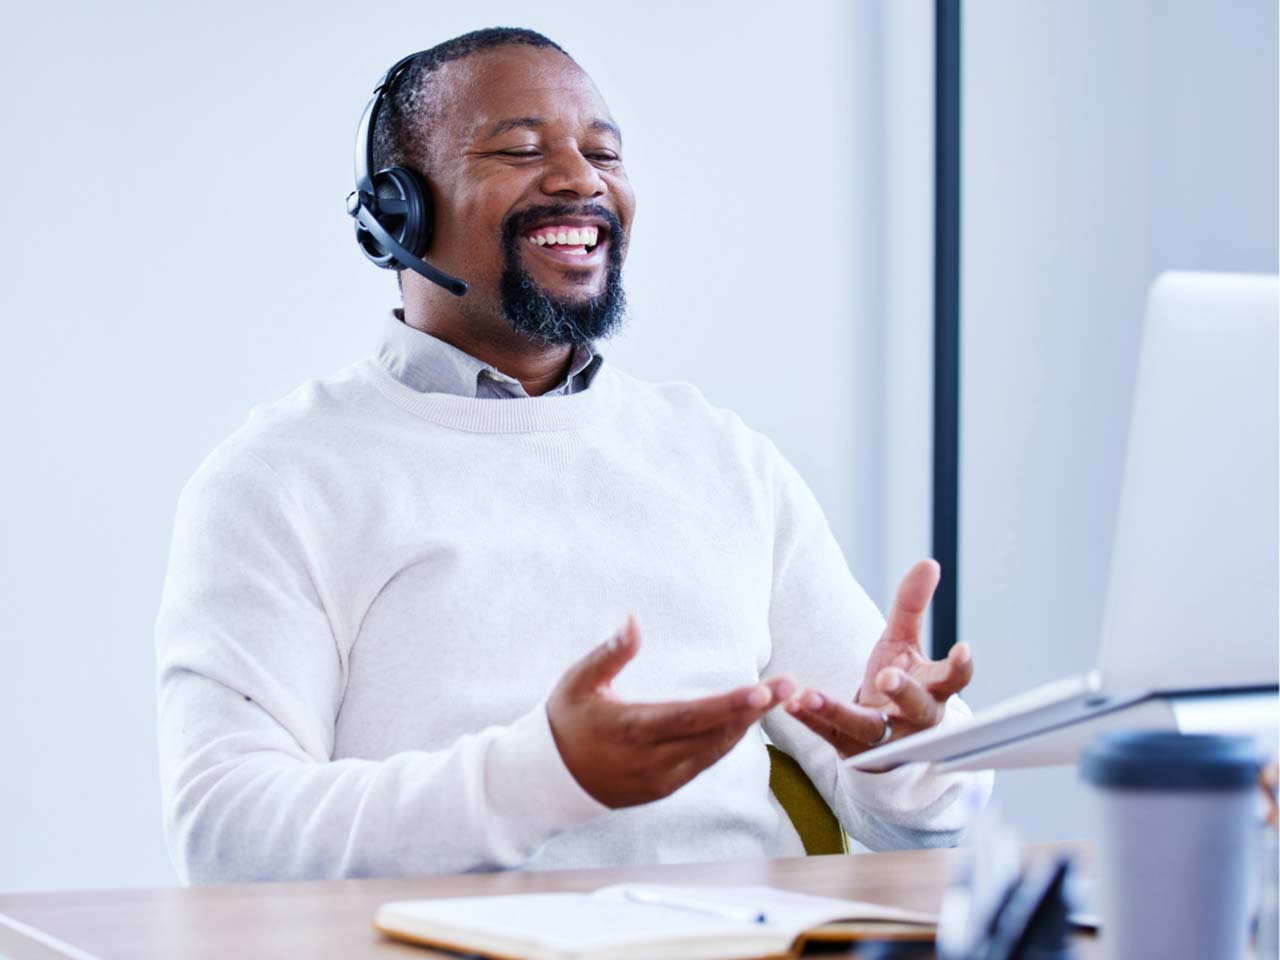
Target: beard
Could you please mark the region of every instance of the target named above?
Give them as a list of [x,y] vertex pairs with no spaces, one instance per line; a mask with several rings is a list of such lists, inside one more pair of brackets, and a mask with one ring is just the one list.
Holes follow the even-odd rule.
[[[520,211],[507,219],[503,227],[504,268],[499,287],[501,313],[514,329],[542,344],[582,346],[608,337],[620,328],[625,318],[625,298],[621,278],[624,239],[621,224],[613,213],[598,205],[587,206],[549,205]],[[594,216],[605,220],[609,224],[605,285],[599,295],[577,300],[559,299],[544,291],[521,264],[521,246],[525,230],[536,222],[562,216]]]

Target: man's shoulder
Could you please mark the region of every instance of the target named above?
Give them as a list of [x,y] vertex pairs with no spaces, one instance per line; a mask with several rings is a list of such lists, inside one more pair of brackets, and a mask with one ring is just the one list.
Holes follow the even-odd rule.
[[697,385],[686,381],[646,381],[615,368],[613,370],[630,402],[626,405],[633,415],[648,420],[669,421],[670,428],[687,437],[705,440],[713,438],[733,446],[740,455],[755,459],[769,460],[777,455],[777,448],[767,435],[748,425],[735,410],[712,402]]
[[632,406],[649,415],[665,414],[702,421],[723,428],[753,432],[733,410],[711,402],[697,385],[687,381],[648,381],[614,367],[611,374],[617,378]]
[[336,422],[360,415],[366,405],[364,401],[370,396],[369,379],[366,368],[371,361],[366,359],[349,365],[327,376],[308,379],[277,399],[260,403],[251,408],[246,421],[237,432],[247,438],[252,437],[267,440],[299,432],[308,433],[327,431]]
[[354,422],[365,415],[369,392],[367,377],[362,360],[327,376],[308,379],[277,399],[257,404],[251,408],[245,421],[211,451],[198,468],[192,482],[278,472],[289,466],[312,461],[328,452],[338,454],[352,435]]

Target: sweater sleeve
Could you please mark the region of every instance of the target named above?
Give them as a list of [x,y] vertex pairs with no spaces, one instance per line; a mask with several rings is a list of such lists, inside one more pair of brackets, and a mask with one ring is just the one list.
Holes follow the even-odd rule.
[[[766,677],[791,675],[798,683],[850,701],[857,693],[870,652],[886,625],[880,612],[852,575],[816,499],[795,470],[774,450],[773,454],[775,535],[773,581],[770,610],[771,657],[763,673]],[[763,722],[770,739],[800,763],[850,835],[872,850],[956,845],[962,837],[975,800],[985,804],[994,779],[991,772],[932,774],[925,764],[910,764],[885,773],[865,773],[842,765],[834,748],[784,711],[772,711]],[[948,726],[971,714],[959,697],[948,700],[942,725]]]
[[332,628],[321,561],[309,544],[305,518],[275,472],[255,455],[229,442],[203,464],[180,498],[157,630],[158,726],[165,834],[176,868],[186,882],[218,882],[441,873],[520,866],[549,836],[603,814],[607,809],[584,792],[564,765],[552,737],[543,702],[511,724],[478,730],[440,751],[404,751],[383,759],[333,759],[336,719],[345,687],[346,656]]

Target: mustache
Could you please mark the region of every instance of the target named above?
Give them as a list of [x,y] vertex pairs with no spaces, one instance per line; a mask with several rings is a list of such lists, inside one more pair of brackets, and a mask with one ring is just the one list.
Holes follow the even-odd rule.
[[532,207],[512,213],[503,222],[502,232],[503,245],[514,250],[517,241],[524,232],[538,223],[557,218],[582,217],[594,217],[604,220],[609,228],[610,245],[618,249],[625,242],[621,223],[612,211],[598,203],[582,204],[549,204]]

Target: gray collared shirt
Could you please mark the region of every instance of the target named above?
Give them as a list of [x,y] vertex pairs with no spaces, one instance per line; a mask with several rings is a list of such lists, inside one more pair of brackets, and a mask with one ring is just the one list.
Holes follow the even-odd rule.
[[[415,390],[425,393],[442,393],[482,399],[529,398],[521,382],[446,342],[407,325],[399,308],[387,314],[378,348],[378,357],[396,379]],[[590,345],[574,347],[566,380],[542,396],[570,395],[588,389],[603,362],[603,357]]]

